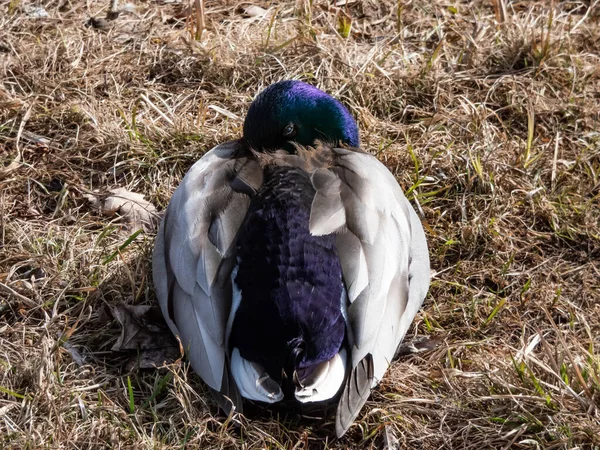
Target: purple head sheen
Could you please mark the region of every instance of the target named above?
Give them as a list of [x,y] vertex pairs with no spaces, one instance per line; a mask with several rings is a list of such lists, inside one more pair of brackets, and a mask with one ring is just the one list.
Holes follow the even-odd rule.
[[345,144],[356,148],[360,145],[358,128],[356,122],[346,107],[337,100],[312,85],[296,80],[287,80],[273,84],[260,93],[250,106],[244,125],[244,138],[256,151],[282,149],[294,152],[293,142],[304,146],[312,145],[318,140],[334,145]]

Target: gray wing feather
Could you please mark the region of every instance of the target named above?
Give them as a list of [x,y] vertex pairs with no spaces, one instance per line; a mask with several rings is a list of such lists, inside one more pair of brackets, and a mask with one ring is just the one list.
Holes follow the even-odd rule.
[[241,406],[240,396],[227,367],[226,340],[226,326],[231,306],[231,275],[234,259],[235,239],[246,214],[250,201],[249,195],[257,191],[262,183],[262,170],[254,160],[246,155],[241,155],[240,145],[236,140],[216,147],[199,160],[188,172],[173,196],[158,232],[153,255],[153,278],[158,299],[166,320],[172,332],[179,337],[193,368],[216,394],[220,406],[228,412],[230,404],[228,397],[239,410]]
[[365,254],[360,239],[351,232],[339,234],[336,238],[336,243],[346,286],[348,297],[354,300],[358,298],[368,285],[369,281],[367,262]]
[[[316,234],[337,233],[336,243],[349,300],[347,315],[351,353],[350,374],[338,406],[337,425],[338,436],[348,428],[366,400],[371,387],[381,380],[426,294],[429,282],[429,259],[424,232],[418,218],[392,174],[374,157],[368,154],[342,149],[332,149],[335,157],[326,174],[319,170],[313,173],[312,181],[316,191],[311,212],[311,233]],[[370,376],[366,376],[366,361],[370,361]]]
[[242,398],[232,377],[228,366],[226,364],[224,371],[220,391],[217,391],[209,387],[211,393],[213,398],[218,405],[225,413],[229,415],[233,406],[235,406],[237,412],[242,412]]
[[246,215],[250,200],[246,195],[233,192],[228,188],[223,194],[216,199],[219,205],[226,205],[223,210],[216,209],[214,216],[217,218],[210,224],[208,236],[209,239],[222,255],[226,255],[230,253],[238,231]]
[[203,379],[216,380],[221,381],[223,374],[223,367],[225,363],[225,355],[221,347],[210,335],[205,324],[208,320],[200,314],[199,304],[211,302],[204,292],[197,292],[193,297],[182,290],[176,282],[171,291],[171,298],[174,323],[178,325],[179,333],[185,351],[194,370],[201,375]]
[[310,229],[312,234],[316,236],[332,233],[331,230],[338,232],[344,229],[346,222],[345,206],[341,197],[341,191],[343,188],[342,180],[333,173],[326,169],[317,169],[311,176],[311,180],[316,191],[312,206],[313,211],[319,211],[319,214],[312,214],[310,218]]
[[430,282],[430,262],[427,242],[423,228],[419,219],[415,211],[410,205],[406,199],[404,200],[410,215],[411,229],[411,248],[409,274],[409,281],[410,287],[409,298],[409,302],[420,306],[428,291]]
[[[312,180],[316,193],[311,212],[311,233],[313,224],[319,224],[319,233],[337,233],[337,247],[342,266],[344,279],[348,292],[348,321],[353,335],[352,368],[356,366],[367,354],[373,352],[379,340],[385,339],[386,347],[385,358],[398,331],[396,326],[386,335],[381,325],[389,303],[406,303],[405,295],[408,290],[408,272],[411,238],[411,222],[404,196],[397,182],[384,165],[371,155],[342,149],[332,149],[336,156],[326,176],[319,170],[313,173]],[[374,376],[379,380],[387,368],[387,364],[382,364],[375,355]],[[334,215],[339,216],[340,203],[344,211],[345,223],[329,219]],[[398,292],[398,279],[405,280],[402,292]],[[395,294],[401,294],[401,298],[390,298],[392,290]],[[323,202],[321,197],[333,197]],[[333,225],[328,228],[324,223]],[[392,350],[389,359],[394,355]]]
[[353,368],[344,387],[336,414],[336,435],[341,438],[352,424],[370,395],[370,390],[373,377],[373,363],[371,355],[367,355],[357,366]]

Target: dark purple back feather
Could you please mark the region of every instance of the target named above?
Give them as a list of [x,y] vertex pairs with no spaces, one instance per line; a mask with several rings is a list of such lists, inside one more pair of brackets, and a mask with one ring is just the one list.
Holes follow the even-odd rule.
[[280,380],[282,367],[291,370],[309,368],[334,356],[341,348],[345,334],[345,321],[342,314],[341,301],[343,290],[342,271],[335,245],[335,236],[312,236],[309,231],[310,210],[314,192],[308,175],[299,169],[284,167],[270,167],[265,170],[265,184],[251,204],[246,221],[242,227],[237,245],[238,270],[235,282],[241,293],[242,299],[232,327],[231,346],[238,348],[245,359],[261,363],[273,379]]

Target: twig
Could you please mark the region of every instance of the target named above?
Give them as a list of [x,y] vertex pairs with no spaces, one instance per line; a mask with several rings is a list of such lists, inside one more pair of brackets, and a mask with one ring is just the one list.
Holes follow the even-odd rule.
[[555,141],[555,145],[553,159],[551,178],[551,187],[554,192],[556,185],[556,178],[557,160],[560,138],[560,131],[556,133]]
[[30,307],[35,307],[39,306],[37,303],[25,296],[24,296],[5,284],[0,282],[0,287],[14,296]]
[[174,126],[174,122],[161,111],[145,94],[141,94],[141,98],[156,112],[166,121],[171,125]]

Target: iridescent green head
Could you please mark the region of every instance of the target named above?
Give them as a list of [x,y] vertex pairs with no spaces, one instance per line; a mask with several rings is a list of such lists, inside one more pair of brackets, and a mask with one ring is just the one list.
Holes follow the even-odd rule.
[[318,140],[334,145],[344,144],[354,147],[360,146],[358,129],[354,119],[346,107],[329,95],[313,86],[300,81],[290,80],[273,84],[260,93],[250,106],[244,125],[244,138],[251,147],[259,151],[267,151],[280,149],[295,152],[293,142],[304,146],[312,145]]

